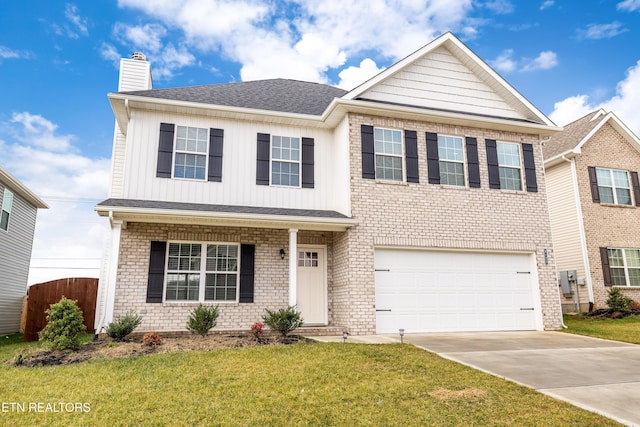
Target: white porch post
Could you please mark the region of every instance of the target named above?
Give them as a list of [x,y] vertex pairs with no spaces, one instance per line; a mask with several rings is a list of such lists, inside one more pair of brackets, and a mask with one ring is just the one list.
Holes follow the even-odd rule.
[[297,286],[297,235],[298,229],[289,229],[289,305],[291,306],[296,305],[297,301],[297,292],[296,294]]
[[123,221],[117,220],[111,220],[111,240],[111,252],[109,257],[108,278],[105,307],[105,313],[103,317],[103,322],[97,327],[101,327],[113,321],[116,285],[119,257],[121,232],[123,225]]

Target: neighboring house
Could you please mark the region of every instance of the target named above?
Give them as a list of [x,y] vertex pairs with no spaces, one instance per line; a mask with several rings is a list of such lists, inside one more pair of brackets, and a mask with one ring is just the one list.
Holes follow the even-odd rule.
[[266,311],[296,304],[307,325],[331,326],[359,334],[433,331],[536,330],[560,328],[562,321],[547,207],[540,141],[560,129],[454,36],[448,32],[350,92],[321,84],[282,79],[152,90],[148,61],[122,59],[119,92],[108,94],[116,119],[110,196],[95,209],[111,221],[112,241],[105,277],[101,280],[100,326],[132,309],[143,315],[141,330],[183,330],[190,311],[200,302],[221,306],[217,329],[247,330]]
[[0,166],[0,335],[14,333],[19,331],[23,302],[26,292],[37,210],[48,208],[46,204],[24,185]]
[[551,137],[544,145],[545,170],[548,188],[549,209],[558,271],[576,271],[576,277],[563,292],[562,302],[564,311],[577,311],[579,296],[581,312],[589,309],[590,304],[602,308],[608,296],[608,287],[615,286],[634,299],[640,301],[640,193],[638,174],[640,167],[640,140],[615,114],[601,109],[590,113],[565,127],[563,131]]

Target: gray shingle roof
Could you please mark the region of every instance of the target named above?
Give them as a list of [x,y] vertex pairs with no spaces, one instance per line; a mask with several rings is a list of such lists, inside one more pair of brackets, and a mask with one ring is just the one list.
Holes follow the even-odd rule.
[[565,126],[564,130],[552,136],[543,146],[543,155],[545,160],[574,149],[601,121],[602,119],[591,120],[596,114],[600,113],[600,110],[588,113],[589,114]]
[[173,210],[180,210],[206,212],[271,215],[294,216],[314,218],[325,218],[348,219],[349,217],[334,211],[315,210],[260,207],[205,204],[174,202],[146,200],[124,199],[108,199],[96,205],[107,207],[118,207],[152,209]]
[[196,86],[123,92],[120,93],[153,98],[194,102],[208,104],[312,115],[321,115],[334,98],[342,97],[347,91],[329,85],[285,79],[271,79],[265,80]]

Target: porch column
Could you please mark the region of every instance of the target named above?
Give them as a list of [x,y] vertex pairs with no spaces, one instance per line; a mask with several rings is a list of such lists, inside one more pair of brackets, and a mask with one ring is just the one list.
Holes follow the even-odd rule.
[[296,305],[297,301],[297,292],[296,294],[297,286],[297,235],[298,229],[289,229],[289,305],[292,306]]
[[[102,322],[96,323],[96,328],[101,328],[109,323],[113,321],[115,299],[116,283],[118,268],[120,247],[121,231],[123,227],[123,221],[119,220],[111,220],[111,250],[109,256],[109,262],[107,274],[106,291],[104,306],[103,311]],[[100,329],[95,332],[100,334]]]

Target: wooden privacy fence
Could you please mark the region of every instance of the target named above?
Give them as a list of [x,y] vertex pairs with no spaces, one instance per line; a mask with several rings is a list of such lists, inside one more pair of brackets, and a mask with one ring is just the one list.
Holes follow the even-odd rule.
[[38,334],[46,325],[46,311],[52,303],[57,303],[63,296],[69,299],[77,300],[77,304],[82,311],[84,318],[84,323],[89,333],[93,332],[98,285],[98,279],[94,278],[66,278],[29,286],[28,295],[27,311],[24,337],[24,341],[34,341],[38,340]]

